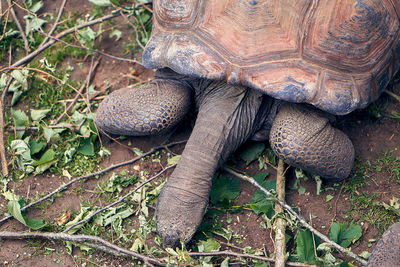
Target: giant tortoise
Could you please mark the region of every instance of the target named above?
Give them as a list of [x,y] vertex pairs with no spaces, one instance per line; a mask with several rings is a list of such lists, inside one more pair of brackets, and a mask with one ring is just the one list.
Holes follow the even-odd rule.
[[350,174],[354,159],[354,149],[352,143],[344,133],[330,125],[330,116],[343,115],[364,107],[376,99],[385,88],[400,66],[400,0],[173,0],[153,1],[153,26],[152,35],[142,56],[144,66],[151,69],[157,69],[154,80],[140,88],[126,88],[113,92],[100,104],[96,119],[97,126],[108,133],[137,136],[163,133],[176,126],[187,113],[193,102],[198,113],[193,130],[176,168],[161,191],[156,210],[157,229],[166,246],[189,241],[202,220],[208,201],[213,174],[239,146],[249,139],[268,139],[274,152],[288,164],[301,168],[331,181],[342,180]]

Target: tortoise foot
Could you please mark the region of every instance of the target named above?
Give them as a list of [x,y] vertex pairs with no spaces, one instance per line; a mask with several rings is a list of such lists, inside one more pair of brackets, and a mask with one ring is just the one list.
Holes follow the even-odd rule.
[[168,187],[168,181],[162,190],[157,204],[156,213],[157,230],[163,241],[163,245],[166,247],[178,247],[181,242],[187,243],[195,233],[202,220],[206,206],[207,206],[208,202],[207,200],[195,194],[172,187]]
[[115,91],[106,97],[99,106],[96,118],[96,123],[99,128],[110,134],[139,136],[162,133],[172,128],[177,125],[189,110],[191,101],[191,89],[186,85],[177,81],[165,79],[157,79],[148,84],[138,87],[129,87]]
[[324,180],[331,181],[338,181],[344,179],[349,175],[353,165],[354,159],[354,148],[351,141],[344,133],[330,125],[328,118],[319,111],[313,108],[302,105],[286,104],[281,109],[277,115],[273,124],[270,135],[270,140],[271,146],[275,153],[288,164],[321,176]]

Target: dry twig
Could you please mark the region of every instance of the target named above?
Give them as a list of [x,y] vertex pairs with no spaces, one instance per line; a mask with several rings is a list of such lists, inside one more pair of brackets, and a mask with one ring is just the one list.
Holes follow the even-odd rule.
[[5,127],[4,120],[5,105],[4,107],[5,96],[12,81],[12,77],[9,77],[9,78],[5,87],[3,90],[0,101],[0,152],[2,171],[2,175],[7,177],[8,173],[8,165],[6,157],[4,139],[4,131]]
[[92,248],[101,250],[107,253],[117,256],[130,257],[134,257],[143,261],[148,264],[154,264],[164,266],[162,262],[154,258],[148,257],[143,255],[117,246],[101,238],[96,236],[82,235],[71,235],[63,233],[40,232],[30,233],[1,232],[0,233],[0,238],[5,239],[39,239],[55,240],[70,241],[70,242],[84,244]]
[[10,12],[17,27],[24,42],[25,49],[28,54],[30,52],[29,43],[22,27],[19,21],[18,17],[17,17],[13,7],[13,4],[11,4],[11,0],[9,0],[7,1],[10,9]]
[[44,45],[49,39],[52,34],[53,34],[57,27],[62,15],[64,9],[66,4],[67,0],[64,0],[61,5],[58,15],[52,27],[47,35],[43,41],[39,46],[40,47]]
[[[1,232],[0,233],[0,239],[15,239],[19,240],[24,239],[41,239],[54,240],[69,241],[74,243],[83,244],[95,249],[97,249],[116,256],[129,257],[134,257],[143,261],[148,264],[153,264],[161,266],[165,266],[169,259],[168,257],[157,259],[140,254],[117,246],[99,237],[87,235],[72,235],[64,233],[37,232],[31,233]],[[230,251],[218,251],[214,252],[188,252],[188,255],[192,257],[211,256],[229,256],[243,258],[255,259],[267,262],[274,262],[273,258],[249,254],[237,253]],[[308,267],[313,267],[316,266],[303,263],[287,262],[287,266]]]
[[240,179],[247,181],[262,191],[266,195],[274,201],[280,205],[292,215],[306,228],[312,232],[333,247],[350,257],[356,260],[361,264],[366,265],[367,263],[366,261],[350,251],[349,251],[338,244],[332,241],[326,236],[317,230],[308,223],[303,217],[298,214],[287,204],[283,201],[280,200],[274,196],[267,190],[254,180],[254,178],[238,173],[228,168],[224,168],[225,171],[234,176]]
[[[285,237],[286,225],[286,221],[284,218],[278,217],[274,223],[275,239],[275,267],[282,267],[286,266],[287,255],[286,254],[286,244]],[[284,165],[283,160],[279,159],[277,171],[277,179],[276,186],[277,198],[282,201],[285,201],[285,182],[284,169]],[[279,205],[275,205],[275,214],[283,213],[284,211],[283,207]]]
[[[185,141],[181,141],[170,143],[171,144],[157,146],[153,148],[147,152],[130,160],[116,164],[110,166],[100,171],[86,175],[78,177],[63,185],[57,188],[57,189],[38,200],[35,201],[21,208],[21,212],[31,207],[48,199],[54,195],[64,190],[74,183],[83,180],[99,175],[103,174],[116,168],[119,167],[126,165],[131,164],[139,160],[140,159],[152,154],[157,151],[164,148],[164,147],[168,147],[186,143],[186,139]],[[7,216],[0,220],[0,224],[3,223],[9,219],[13,217],[11,216]]]

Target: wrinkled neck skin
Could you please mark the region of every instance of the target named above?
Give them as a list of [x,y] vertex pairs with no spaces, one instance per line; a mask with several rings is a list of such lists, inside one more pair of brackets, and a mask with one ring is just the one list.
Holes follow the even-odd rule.
[[198,113],[195,125],[177,166],[165,185],[159,199],[156,214],[158,231],[167,246],[172,246],[180,240],[186,242],[192,237],[201,221],[208,201],[213,176],[215,172],[237,148],[253,135],[263,124],[273,102],[272,98],[268,97],[257,91],[241,86],[235,86],[229,85],[222,81],[215,81],[177,77],[181,80],[185,79],[194,88],[196,104]]

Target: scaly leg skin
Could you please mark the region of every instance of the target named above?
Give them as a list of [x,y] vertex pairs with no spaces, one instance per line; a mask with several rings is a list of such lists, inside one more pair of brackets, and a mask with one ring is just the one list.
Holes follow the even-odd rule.
[[163,240],[163,246],[179,246],[179,242],[188,242],[201,222],[208,202],[213,175],[217,168],[245,141],[260,127],[267,111],[265,107],[265,97],[260,93],[244,87],[237,87],[218,81],[206,86],[200,90],[203,94],[197,98],[199,105],[199,111],[193,131],[188,141],[177,166],[162,190],[156,208],[156,214],[157,230]]
[[386,230],[381,239],[376,245],[372,252],[372,253],[369,259],[367,267],[389,267],[400,266],[400,222],[394,224]]
[[353,165],[354,159],[354,148],[352,143],[348,137],[338,129],[331,127],[328,118],[324,117],[321,112],[316,111],[314,108],[298,104],[285,104],[278,113],[274,121],[270,134],[270,144],[275,153],[288,164],[308,171],[313,174],[319,175],[326,180],[332,182],[341,180],[345,178],[349,175]]
[[108,133],[119,135],[141,136],[166,132],[178,124],[190,109],[192,89],[188,83],[172,79],[168,79],[158,78],[147,84],[140,87],[130,87],[118,90],[113,92],[105,98],[99,106],[96,117],[96,123],[98,127]]

